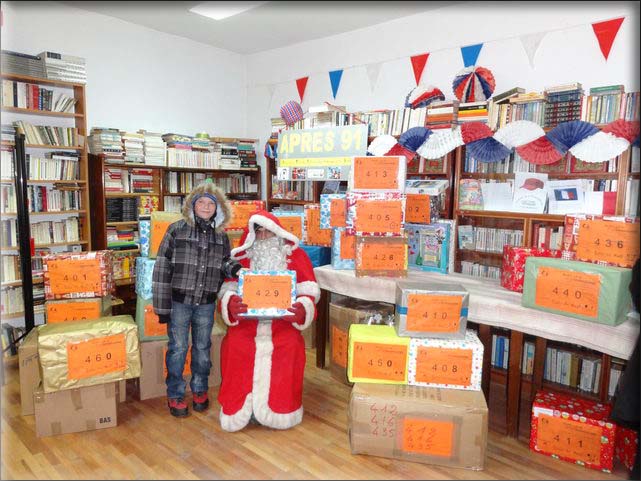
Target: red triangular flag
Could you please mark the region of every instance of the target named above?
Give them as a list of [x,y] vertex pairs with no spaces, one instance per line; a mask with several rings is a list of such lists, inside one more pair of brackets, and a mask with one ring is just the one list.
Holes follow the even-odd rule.
[[307,83],[309,77],[304,77],[296,80],[296,83],[301,103],[302,103]]
[[607,60],[614,40],[625,17],[619,18],[602,22],[593,23],[592,27],[597,38],[601,50],[606,60]]
[[424,68],[428,59],[429,53],[417,55],[411,57],[411,61],[414,73],[416,84],[418,85]]

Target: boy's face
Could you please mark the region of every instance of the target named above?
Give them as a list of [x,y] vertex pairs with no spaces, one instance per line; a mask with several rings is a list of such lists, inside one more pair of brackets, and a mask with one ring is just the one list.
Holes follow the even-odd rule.
[[206,197],[201,197],[195,202],[194,207],[194,211],[195,215],[205,220],[209,220],[215,215],[217,206],[215,202],[210,199]]

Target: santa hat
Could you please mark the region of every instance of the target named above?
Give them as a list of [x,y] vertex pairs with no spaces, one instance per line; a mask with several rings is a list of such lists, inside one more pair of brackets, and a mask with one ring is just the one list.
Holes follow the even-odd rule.
[[243,259],[247,257],[247,251],[253,244],[256,238],[255,227],[259,226],[264,228],[287,241],[293,245],[292,250],[298,248],[300,240],[295,235],[283,228],[278,217],[264,210],[258,210],[251,215],[249,219],[248,224],[241,237],[239,246],[231,250],[231,257],[237,260]]

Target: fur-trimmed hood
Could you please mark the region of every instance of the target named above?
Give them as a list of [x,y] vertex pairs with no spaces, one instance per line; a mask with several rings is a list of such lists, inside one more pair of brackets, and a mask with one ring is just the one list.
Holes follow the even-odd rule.
[[231,206],[223,190],[218,187],[212,182],[202,182],[194,188],[190,194],[185,199],[182,210],[183,219],[190,225],[195,225],[195,219],[192,205],[192,201],[195,196],[200,194],[209,193],[216,197],[217,201],[217,208],[215,216],[216,222],[215,229],[218,231],[223,230],[226,225],[230,222],[232,214]]

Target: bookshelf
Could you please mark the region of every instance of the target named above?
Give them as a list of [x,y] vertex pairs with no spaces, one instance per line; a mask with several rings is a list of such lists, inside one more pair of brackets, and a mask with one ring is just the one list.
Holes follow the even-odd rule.
[[[43,310],[37,308],[44,302],[44,290],[42,284],[42,255],[73,250],[88,251],[92,249],[91,237],[90,202],[88,188],[88,164],[85,84],[0,72],[3,91],[2,109],[3,125],[18,123],[25,134],[25,147],[30,166],[27,187],[30,200],[29,219],[35,251],[32,261],[35,315],[43,320]],[[4,201],[1,208],[3,229],[18,219],[15,204],[15,160],[14,142],[6,138],[3,128],[2,151],[2,162],[4,166],[0,180],[0,187]],[[4,300],[22,298],[17,244],[2,238],[3,271],[0,288]],[[17,327],[24,318],[22,307],[14,305],[2,318]],[[62,99],[66,99],[69,108],[62,109]]]

